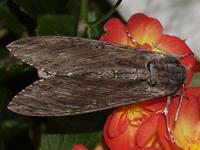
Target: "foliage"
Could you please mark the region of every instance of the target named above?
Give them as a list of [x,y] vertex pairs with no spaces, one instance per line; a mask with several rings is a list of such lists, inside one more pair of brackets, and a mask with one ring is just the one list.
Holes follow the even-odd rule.
[[7,105],[13,96],[15,95],[24,88],[38,79],[37,72],[35,69],[11,56],[9,54],[8,50],[5,48],[7,44],[17,39],[28,36],[51,35],[76,36],[80,34],[77,31],[80,23],[79,14],[83,13],[81,8],[83,4],[80,2],[88,2],[88,5],[83,6],[87,10],[85,18],[86,27],[81,36],[86,37],[98,38],[103,31],[102,27],[102,23],[94,25],[90,25],[90,23],[95,21],[100,18],[112,8],[106,1],[98,0],[93,0],[89,1],[85,0],[79,1],[81,0],[0,0],[0,150],[11,150],[16,149],[27,150],[38,149],[45,150],[56,149],[65,150],[69,149],[73,144],[82,143],[92,149],[98,141],[108,112],[102,112],[84,116],[64,118],[37,118],[20,116],[13,113],[7,109]]

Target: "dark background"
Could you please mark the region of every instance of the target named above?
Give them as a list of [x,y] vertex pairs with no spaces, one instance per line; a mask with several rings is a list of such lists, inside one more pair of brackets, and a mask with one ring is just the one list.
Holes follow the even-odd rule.
[[[88,38],[98,39],[103,32],[103,25],[104,21],[96,22],[107,14],[112,7],[107,1],[103,0],[23,0],[0,0],[0,150],[11,150],[15,149],[24,150],[31,150],[35,149],[48,150],[68,150],[73,144],[82,143],[91,149],[95,146],[102,135],[101,133],[108,111],[93,113],[79,116],[59,118],[38,118],[21,116],[11,112],[7,109],[7,105],[14,95],[15,95],[24,88],[38,79],[37,72],[35,69],[11,56],[5,46],[9,43],[17,39],[29,36],[49,35],[80,36]],[[84,25],[84,30],[80,31],[79,27]],[[113,15],[119,17],[117,13]]]

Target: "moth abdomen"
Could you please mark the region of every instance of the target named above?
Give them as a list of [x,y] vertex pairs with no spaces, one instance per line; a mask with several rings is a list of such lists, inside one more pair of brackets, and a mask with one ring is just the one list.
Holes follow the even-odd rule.
[[104,80],[109,82],[110,81],[114,81],[118,82],[122,81],[141,80],[147,80],[150,76],[150,72],[146,69],[133,68],[129,67],[130,68],[122,68],[114,69],[113,71],[113,68],[109,69],[109,68],[102,70],[97,71],[89,72],[78,74],[70,74],[71,77],[78,77],[82,78],[86,80]]

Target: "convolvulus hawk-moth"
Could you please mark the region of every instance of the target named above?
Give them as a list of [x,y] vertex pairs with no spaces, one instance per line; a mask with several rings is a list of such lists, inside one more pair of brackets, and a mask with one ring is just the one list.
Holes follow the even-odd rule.
[[12,54],[26,63],[31,65],[38,69],[38,74],[41,79],[26,88],[14,97],[7,108],[13,111],[20,114],[32,116],[60,116],[80,114],[90,112],[97,111],[137,102],[145,101],[154,98],[173,94],[177,91],[180,85],[184,83],[186,76],[185,68],[179,63],[178,59],[172,56],[164,54],[151,52],[141,48],[139,49],[126,46],[105,43],[105,42],[80,38],[56,36],[45,36],[41,37],[31,37],[15,41],[7,46],[11,53]]

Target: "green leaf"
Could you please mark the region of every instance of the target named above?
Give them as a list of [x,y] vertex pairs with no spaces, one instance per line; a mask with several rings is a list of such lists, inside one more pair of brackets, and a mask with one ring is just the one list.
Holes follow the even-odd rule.
[[84,144],[87,148],[92,149],[95,147],[102,135],[102,129],[106,119],[111,110],[105,110],[107,111],[102,111],[91,113],[80,115],[71,116],[60,118],[49,118],[45,125],[46,125],[46,133],[64,133],[62,134],[49,134],[43,135],[42,141],[41,148],[40,150],[68,150],[75,144]]
[[31,83],[33,83],[37,78],[37,74],[36,69],[35,69],[20,61],[18,61],[9,57],[6,57],[6,51],[3,51],[3,49],[0,49],[0,92],[0,110],[1,112],[8,109],[6,107],[11,98],[21,90]]
[[88,22],[93,22],[97,20],[97,16],[96,12],[92,11],[89,11],[88,14]]
[[191,86],[200,86],[200,73],[195,73],[193,77],[193,79],[190,85]]
[[[8,57],[9,55],[9,51],[5,48],[0,48],[0,66],[1,66],[1,62],[3,59]],[[1,68],[2,67],[0,67],[0,68]]]
[[48,14],[62,14],[66,13],[66,0],[14,0],[15,3],[19,6],[21,10],[30,16],[34,18],[41,15]]
[[75,17],[71,15],[44,15],[37,18],[38,25],[36,31],[37,35],[64,35],[71,36],[75,35],[76,31],[76,26],[77,28],[76,21],[76,17]]
[[92,11],[91,10],[88,14],[88,18],[89,26],[88,24],[87,34],[89,38],[93,39],[97,39],[101,36],[100,35],[104,33],[104,31],[102,27],[103,25],[103,23],[102,23],[98,25],[92,25],[89,23],[94,22],[98,19],[98,16],[96,12]]
[[93,132],[89,133],[85,133],[67,134],[46,134],[42,136],[42,140],[40,150],[70,150],[71,147],[75,144],[84,144],[87,148],[92,149],[93,149],[98,142],[101,137],[102,133],[100,132]]
[[79,17],[80,9],[80,0],[68,0],[66,6],[66,7],[70,14],[77,15],[75,16]]
[[1,136],[0,134],[0,150],[6,150],[4,142],[2,137]]
[[22,34],[25,30],[24,26],[23,26],[11,12],[7,6],[2,3],[0,3],[0,25],[4,25],[6,27],[10,30],[12,31],[19,36],[19,35],[23,35]]
[[98,25],[99,26],[88,26],[88,28],[87,32],[88,38],[93,39],[98,39],[103,32],[103,31],[102,27]]
[[4,120],[4,121],[1,126],[1,131],[6,139],[11,139],[17,135],[21,133],[20,132],[26,131],[30,125],[30,123],[28,121],[26,122],[19,118],[20,119],[14,119]]
[[7,0],[0,0],[0,4],[5,4]]

